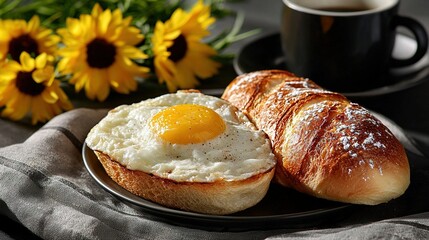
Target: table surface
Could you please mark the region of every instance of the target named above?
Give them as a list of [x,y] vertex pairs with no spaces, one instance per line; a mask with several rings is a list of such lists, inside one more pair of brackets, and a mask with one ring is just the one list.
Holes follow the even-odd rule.
[[[388,117],[414,136],[423,144],[429,145],[429,99],[427,99],[429,91],[429,81],[425,81],[421,85],[393,94],[366,99],[358,99],[357,102]],[[254,0],[250,0],[237,3],[230,4],[230,7],[238,11],[242,11],[246,14],[243,30],[249,30],[257,28],[261,30],[260,34],[236,43],[227,50],[232,53],[237,53],[242,46],[266,34],[278,32],[282,5],[282,1],[278,0],[270,0],[266,1]],[[13,122],[2,119],[0,129],[0,147],[22,142],[35,131],[41,126],[32,126],[25,123]],[[418,20],[429,30],[429,0],[405,0],[401,2],[400,15],[411,16]],[[0,238],[6,237],[11,235],[14,238],[25,238],[25,236],[31,236],[23,227],[10,223],[12,227],[7,224],[0,224]],[[236,76],[233,67],[228,65],[223,68],[222,72],[217,78],[226,83],[231,80]],[[94,103],[94,107],[112,107],[121,103],[121,100],[113,99],[105,105]],[[230,20],[223,20],[216,23],[220,26],[224,27],[233,22]],[[0,223],[7,221],[7,217],[0,215]],[[212,87],[211,83],[207,83],[206,87]],[[77,102],[77,106],[85,104]]]

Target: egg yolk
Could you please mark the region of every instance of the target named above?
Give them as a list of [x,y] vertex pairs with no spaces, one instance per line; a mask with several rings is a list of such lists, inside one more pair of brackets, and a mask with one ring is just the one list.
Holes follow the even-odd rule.
[[224,132],[226,127],[224,120],[213,110],[204,106],[192,104],[182,104],[169,107],[155,114],[150,121],[150,127],[159,137],[165,141],[177,144],[187,144],[200,143],[214,138]]

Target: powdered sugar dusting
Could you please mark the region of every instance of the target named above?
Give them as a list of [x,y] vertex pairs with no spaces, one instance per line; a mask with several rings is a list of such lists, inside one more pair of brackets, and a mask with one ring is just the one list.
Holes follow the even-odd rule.
[[378,167],[380,175],[383,175],[383,171],[381,166],[379,166],[379,169]]
[[380,142],[375,142],[374,145],[375,146],[378,148],[386,148],[386,146]]
[[[344,114],[345,118],[344,120],[345,124],[343,124],[336,128],[336,130],[341,136],[339,141],[345,151],[349,151],[366,150],[370,148],[385,149],[386,147],[381,140],[382,134],[379,132],[368,132],[368,130],[358,129],[357,124],[361,123],[358,121],[365,121],[367,125],[373,125],[376,129],[381,123],[381,122],[372,117],[369,111],[355,104],[351,104],[351,105],[345,108]],[[354,155],[351,152],[350,155]]]
[[349,156],[353,158],[359,157],[358,156],[358,154],[351,151],[349,151]]
[[[385,139],[392,136],[390,132],[386,131],[389,135],[382,131],[377,131],[382,123],[371,115],[369,111],[355,104],[351,104],[344,109],[344,114],[339,116],[344,118],[339,121],[343,123],[335,129],[335,134],[339,134],[338,145],[352,158],[356,158],[356,165],[361,166],[365,165],[372,169],[378,170],[379,174],[383,176],[383,172],[381,166],[371,158],[364,158],[365,154],[359,154],[363,151],[374,150],[381,151],[385,151],[387,148],[385,144]],[[347,170],[347,174],[351,174],[351,170]]]
[[374,161],[371,159],[369,159],[368,162],[371,169],[375,168],[374,167]]
[[341,143],[343,144],[343,148],[344,150],[348,150],[350,147],[350,141],[348,141],[352,138],[349,136],[342,136],[340,139]]
[[318,102],[320,103],[313,104],[308,108],[305,110],[304,115],[301,120],[305,122],[306,124],[310,124],[310,122],[316,120],[320,118],[320,113],[322,113],[324,109],[323,106],[324,106],[324,102]]
[[367,147],[367,145],[369,145],[373,146],[377,148],[386,148],[386,146],[382,143],[380,141],[376,141],[374,138],[374,134],[372,133],[368,133],[368,135],[365,139],[362,144],[362,146],[365,150]]

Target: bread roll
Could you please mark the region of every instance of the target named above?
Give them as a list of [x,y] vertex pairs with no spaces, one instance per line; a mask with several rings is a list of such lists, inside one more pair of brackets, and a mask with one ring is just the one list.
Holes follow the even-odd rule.
[[310,80],[299,77],[286,71],[276,70],[265,70],[242,75],[233,80],[226,89],[222,98],[229,101],[243,111],[255,124],[259,128],[265,131],[271,140],[273,151],[278,161],[274,180],[281,185],[321,198],[349,203],[373,205],[383,203],[400,196],[405,192],[410,182],[410,172],[408,160],[403,147],[386,126],[385,126],[368,111],[359,105],[348,101],[344,95],[324,90]]

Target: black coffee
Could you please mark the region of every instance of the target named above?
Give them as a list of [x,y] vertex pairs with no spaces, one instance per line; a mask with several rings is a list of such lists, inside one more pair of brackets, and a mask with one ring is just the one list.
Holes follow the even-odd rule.
[[338,7],[333,7],[319,8],[319,10],[333,12],[354,12],[370,10],[370,8],[365,6],[351,7],[344,6],[340,6]]

